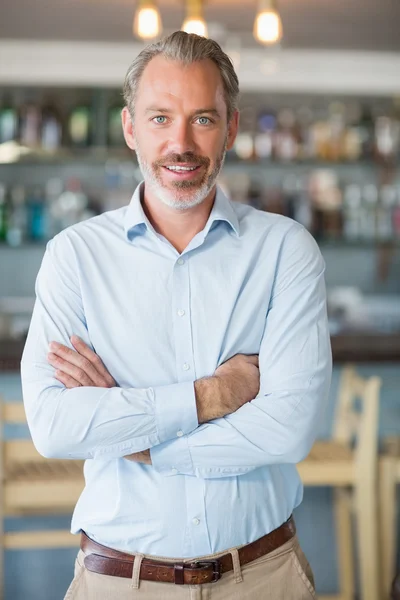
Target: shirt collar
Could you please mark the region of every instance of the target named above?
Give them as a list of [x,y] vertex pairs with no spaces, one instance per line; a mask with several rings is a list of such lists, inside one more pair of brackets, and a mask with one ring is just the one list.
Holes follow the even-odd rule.
[[[127,237],[132,240],[134,236],[139,235],[145,232],[146,228],[156,233],[144,211],[141,200],[144,189],[144,182],[142,181],[136,188],[126,211],[124,219],[124,230]],[[239,225],[238,219],[231,202],[227,197],[219,186],[217,186],[216,197],[208,220],[204,229],[204,237],[207,235],[214,222],[223,221],[227,222],[238,237],[240,236]]]

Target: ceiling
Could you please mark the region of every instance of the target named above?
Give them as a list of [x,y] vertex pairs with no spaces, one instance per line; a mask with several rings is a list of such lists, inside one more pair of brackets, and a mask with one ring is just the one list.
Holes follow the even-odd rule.
[[[400,0],[314,0],[280,0],[279,7],[283,23],[284,37],[283,48],[341,49],[400,52]],[[130,0],[0,0],[0,39],[71,40],[114,42],[132,42],[132,24],[136,1]],[[235,44],[235,37],[239,37],[242,47],[257,46],[252,37],[252,28],[257,5],[257,0],[206,0],[204,4],[205,16],[210,26],[209,35],[222,43]],[[184,0],[159,0],[159,5],[165,34],[180,28],[184,15]]]

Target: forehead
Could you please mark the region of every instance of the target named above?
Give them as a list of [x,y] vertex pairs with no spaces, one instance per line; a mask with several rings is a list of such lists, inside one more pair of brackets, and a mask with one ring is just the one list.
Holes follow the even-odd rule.
[[139,85],[136,98],[136,108],[139,110],[155,103],[163,107],[167,101],[169,106],[192,109],[208,107],[214,107],[222,110],[225,105],[223,82],[217,65],[209,58],[186,65],[178,61],[168,59],[159,55],[151,60],[144,69]]

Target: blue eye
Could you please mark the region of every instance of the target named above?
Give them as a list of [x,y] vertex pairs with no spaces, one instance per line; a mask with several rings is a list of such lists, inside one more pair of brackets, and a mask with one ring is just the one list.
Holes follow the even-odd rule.
[[[166,117],[162,116],[158,116],[153,119],[154,121],[155,119],[156,123],[160,124],[164,124],[165,122]],[[164,119],[164,121],[160,121],[160,119]]]
[[[206,117],[199,117],[199,120],[200,124],[205,125],[209,123],[210,121],[210,119]],[[207,122],[204,122],[205,121]]]

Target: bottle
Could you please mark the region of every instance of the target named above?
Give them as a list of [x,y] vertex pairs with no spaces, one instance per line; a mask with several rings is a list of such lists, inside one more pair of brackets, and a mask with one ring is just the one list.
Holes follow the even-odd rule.
[[361,222],[361,234],[364,239],[370,241],[374,241],[376,237],[377,205],[378,205],[378,191],[376,185],[372,184],[368,184],[364,186],[362,195]]
[[345,189],[343,199],[343,235],[346,240],[350,242],[355,242],[360,238],[361,232],[361,203],[362,195],[360,186],[355,184],[348,184]]
[[121,103],[116,103],[109,108],[107,120],[107,142],[109,146],[114,147],[122,147],[125,145],[125,141],[123,131],[121,113],[123,106]]
[[271,159],[273,155],[274,145],[274,137],[276,133],[276,118],[272,111],[262,111],[257,119],[257,125],[258,131],[255,136],[254,141],[254,148],[256,157],[262,159]]
[[40,134],[40,125],[41,117],[39,108],[30,100],[21,106],[20,113],[19,136],[21,145],[30,147],[31,148],[36,148],[39,146]]
[[399,241],[400,241],[400,187],[399,185],[396,189],[396,202],[393,208],[392,217],[393,234],[395,239]]
[[18,113],[16,109],[12,104],[10,98],[7,96],[4,100],[2,105],[0,109],[0,144],[12,141],[16,141],[18,136]]
[[27,200],[28,221],[27,234],[28,238],[33,241],[44,241],[47,236],[47,219],[45,203],[43,198],[42,191],[39,187],[35,187],[28,193]]
[[0,183],[0,242],[6,241],[7,237],[7,233],[8,209],[6,199],[6,188],[4,184]]
[[48,152],[55,152],[61,148],[62,144],[62,120],[58,110],[53,102],[49,101],[42,107],[42,116],[40,137],[42,149]]
[[361,109],[361,117],[359,121],[357,126],[361,147],[361,157],[366,160],[370,160],[373,158],[374,150],[374,122],[371,109],[365,105]]
[[60,224],[60,228],[64,229],[82,220],[82,216],[88,205],[88,199],[82,190],[81,183],[77,178],[70,178],[67,182],[64,190],[53,204],[52,209],[52,213],[58,220]]
[[16,247],[21,245],[25,240],[27,236],[27,227],[28,217],[26,205],[26,198],[25,189],[22,185],[18,184],[11,188],[10,195],[10,205],[7,234],[7,243],[11,246]]
[[278,114],[278,129],[276,133],[275,155],[278,160],[286,162],[294,161],[297,157],[298,151],[298,137],[296,133],[295,113],[290,109],[283,109]]
[[91,142],[91,114],[90,107],[86,105],[79,105],[74,108],[69,116],[68,125],[68,134],[71,145],[77,148],[87,148]]

